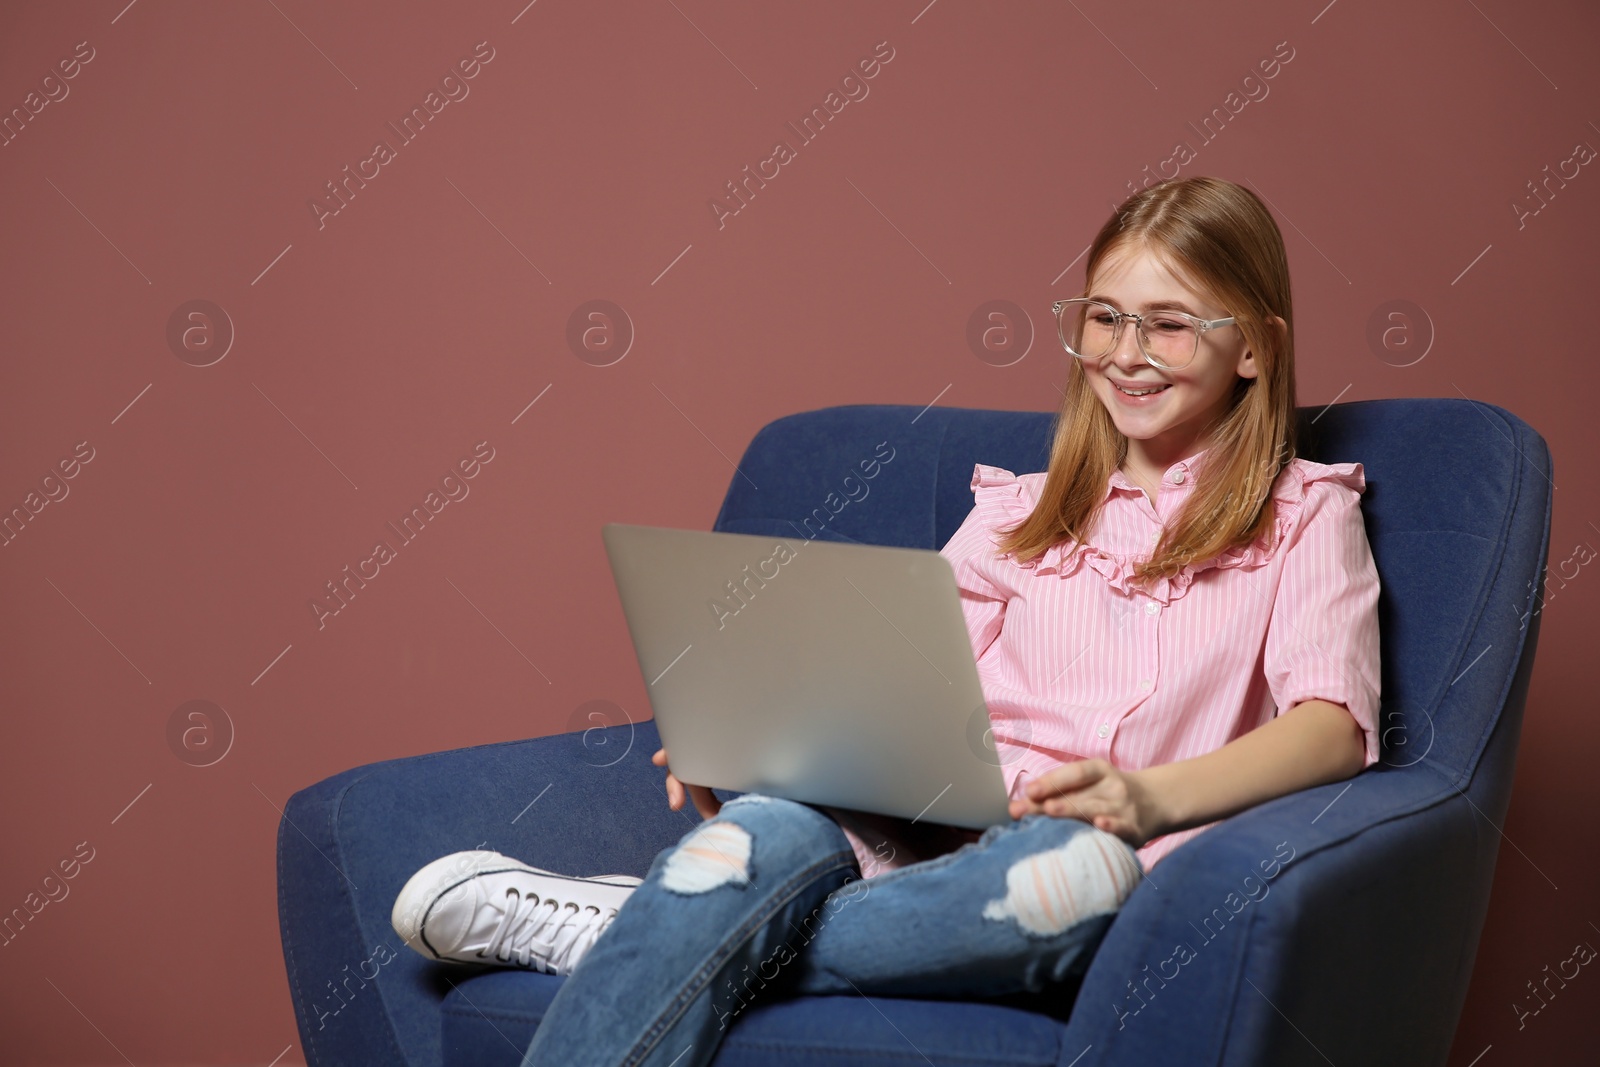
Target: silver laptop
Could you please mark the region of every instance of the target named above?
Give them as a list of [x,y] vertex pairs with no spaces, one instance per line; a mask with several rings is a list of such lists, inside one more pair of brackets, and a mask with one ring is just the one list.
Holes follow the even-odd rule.
[[936,551],[809,540],[803,536],[773,537],[608,523],[602,534],[655,719],[674,774],[685,782],[974,829],[1009,821],[1008,801],[951,565]]

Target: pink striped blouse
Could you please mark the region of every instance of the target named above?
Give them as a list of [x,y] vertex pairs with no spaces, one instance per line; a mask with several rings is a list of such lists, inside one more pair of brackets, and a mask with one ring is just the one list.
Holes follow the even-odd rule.
[[[1102,515],[1088,543],[1056,545],[1027,566],[997,554],[998,530],[1031,513],[1047,476],[977,464],[971,481],[976,505],[941,552],[953,566],[1006,785],[1015,797],[1029,778],[1076,759],[1102,758],[1127,771],[1189,758],[1217,749],[1300,702],[1317,698],[1345,706],[1365,732],[1367,767],[1379,759],[1379,582],[1358,504],[1366,482],[1361,463],[1320,464],[1297,457],[1274,483],[1276,522],[1258,541],[1160,580],[1148,593],[1129,584],[1135,562],[1147,555],[1190,491],[1204,450],[1165,469],[1155,501],[1118,471],[1111,473]],[[931,845],[880,817],[836,811],[867,877],[955,846],[959,839]],[[1137,850],[1145,869],[1216,822],[1155,838]]]

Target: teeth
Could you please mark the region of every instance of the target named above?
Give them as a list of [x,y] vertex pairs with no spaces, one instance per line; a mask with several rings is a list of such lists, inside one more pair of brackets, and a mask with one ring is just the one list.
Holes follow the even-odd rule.
[[1150,395],[1168,387],[1165,385],[1143,390],[1137,392],[1128,390],[1114,384],[1115,388],[1127,395],[1134,396],[1139,396]]

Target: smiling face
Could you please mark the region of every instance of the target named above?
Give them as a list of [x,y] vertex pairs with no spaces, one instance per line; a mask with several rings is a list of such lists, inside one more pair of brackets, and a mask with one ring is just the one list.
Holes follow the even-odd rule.
[[[1109,412],[1118,431],[1129,440],[1124,468],[1131,477],[1153,484],[1169,466],[1206,446],[1205,436],[1229,410],[1236,381],[1257,376],[1259,368],[1237,324],[1201,333],[1195,358],[1180,370],[1162,370],[1146,361],[1139,347],[1137,332],[1131,320],[1125,322],[1112,352],[1097,360],[1079,360],[1093,392]],[[1229,315],[1206,295],[1186,285],[1147,247],[1125,246],[1106,255],[1087,295],[1127,312],[1144,313],[1161,304],[1208,320]],[[1143,397],[1130,396],[1122,390],[1140,391],[1154,388],[1160,391]]]

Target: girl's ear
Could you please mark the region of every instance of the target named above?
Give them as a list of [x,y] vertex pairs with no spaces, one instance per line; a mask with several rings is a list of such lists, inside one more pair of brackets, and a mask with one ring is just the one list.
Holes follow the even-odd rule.
[[[1256,378],[1259,374],[1259,365],[1254,358],[1254,352],[1247,347],[1241,354],[1236,369],[1237,376],[1244,378]],[[1287,330],[1287,322],[1279,316],[1270,316],[1267,320],[1269,326],[1282,332]]]

